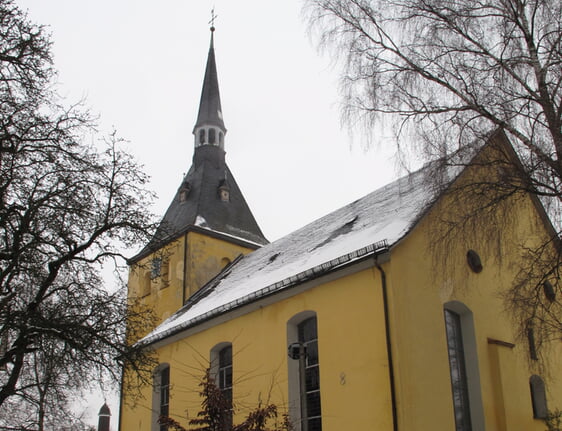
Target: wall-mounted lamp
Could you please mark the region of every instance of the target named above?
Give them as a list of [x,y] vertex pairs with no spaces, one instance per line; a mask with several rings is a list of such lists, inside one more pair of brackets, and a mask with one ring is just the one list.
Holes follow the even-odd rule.
[[306,347],[303,343],[296,342],[291,344],[288,347],[288,357],[294,360],[302,359],[306,358]]

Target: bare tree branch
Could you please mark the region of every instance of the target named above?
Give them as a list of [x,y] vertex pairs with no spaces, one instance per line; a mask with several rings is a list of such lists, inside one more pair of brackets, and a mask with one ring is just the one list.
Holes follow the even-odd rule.
[[114,134],[100,139],[100,146],[84,144],[85,137],[95,134],[95,126],[90,115],[79,105],[65,107],[52,90],[54,75],[49,39],[42,27],[32,24],[11,0],[0,0],[0,413],[0,427],[43,430],[74,420],[69,409],[70,391],[86,387],[91,380],[112,378],[118,381],[125,363],[133,372],[151,368],[150,355],[127,344],[127,336],[142,330],[151,317],[147,310],[137,308],[138,313],[128,309],[124,288],[107,290],[101,273],[106,266],[115,264],[125,249],[141,245],[150,235],[154,227],[151,215],[147,210],[153,196],[146,188],[147,178],[131,156],[122,150],[121,140]]
[[[545,337],[559,337],[562,326],[562,303],[536,300],[547,277],[561,295],[560,270],[560,238],[562,230],[562,2],[544,0],[307,0],[305,8],[312,30],[318,37],[320,46],[331,51],[342,64],[341,89],[344,101],[343,118],[352,130],[361,124],[368,140],[373,136],[372,129],[383,125],[381,120],[390,119],[394,126],[397,149],[401,154],[409,151],[428,160],[439,160],[441,168],[479,163],[490,175],[448,190],[453,202],[467,210],[461,217],[444,219],[445,231],[437,234],[435,249],[447,251],[446,242],[458,240],[462,232],[500,224],[497,214],[508,218],[523,195],[538,198],[546,207],[554,227],[538,250],[528,250],[522,244],[520,252],[531,265],[522,270],[506,303],[524,330],[530,320],[541,321]],[[458,155],[475,154],[497,129],[506,134],[516,152],[509,154],[499,148],[494,149],[498,159],[485,161]],[[435,182],[446,177],[436,172]]]

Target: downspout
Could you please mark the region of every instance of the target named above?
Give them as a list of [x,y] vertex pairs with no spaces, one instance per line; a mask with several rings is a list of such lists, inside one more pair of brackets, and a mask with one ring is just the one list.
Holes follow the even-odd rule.
[[379,255],[375,255],[375,265],[381,275],[384,314],[387,357],[389,368],[389,379],[391,395],[392,412],[393,422],[393,430],[398,431],[397,405],[396,396],[394,369],[392,351],[389,310],[386,275],[378,260]]
[[120,396],[119,399],[118,422],[117,427],[118,431],[122,431],[122,417],[124,398],[123,400],[124,393],[123,395],[124,384],[123,384],[125,369],[125,365],[123,364],[121,368],[121,378],[119,384],[119,392]]
[[188,233],[186,232],[184,236],[184,246],[183,267],[183,273],[182,294],[182,302],[181,306],[184,307],[182,306],[186,303],[186,299],[187,269],[187,239]]

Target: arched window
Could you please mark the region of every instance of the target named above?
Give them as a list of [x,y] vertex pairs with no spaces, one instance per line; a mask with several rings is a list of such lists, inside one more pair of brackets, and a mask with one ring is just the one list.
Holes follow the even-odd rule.
[[143,297],[149,295],[151,291],[151,272],[147,270],[142,273],[141,281],[140,279],[141,289],[141,296]]
[[151,277],[152,279],[156,279],[161,276],[162,266],[162,257],[156,257],[152,259],[151,264]]
[[208,133],[209,143],[210,144],[214,145],[216,140],[216,132],[214,128],[210,128]]
[[211,350],[211,373],[216,385],[221,391],[227,405],[224,408],[225,417],[221,419],[226,423],[225,429],[232,427],[232,423],[233,419],[232,414],[233,392],[233,365],[232,344],[228,343],[220,343]]
[[225,347],[219,351],[218,381],[218,386],[228,400],[232,401],[232,373],[233,369],[232,358],[232,345]]
[[466,363],[460,315],[450,310],[445,309],[445,322],[447,339],[449,362],[455,414],[456,431],[468,431],[472,429],[470,413],[470,404],[468,394],[468,380],[466,370]]
[[546,392],[544,382],[542,378],[537,375],[533,375],[530,379],[530,387],[532,403],[533,411],[533,417],[537,419],[546,419],[548,415],[548,411],[546,397]]
[[200,129],[199,134],[199,144],[201,145],[205,143],[205,129]]
[[162,416],[169,416],[170,384],[170,368],[168,364],[161,364],[156,369],[153,375],[153,389],[152,410],[153,414],[152,421],[152,431],[168,431],[167,427],[158,423],[158,419]]
[[167,258],[163,260],[161,270],[161,288],[169,287],[170,281],[171,267],[171,263],[169,258]]
[[290,413],[294,424],[301,424],[300,430],[317,431],[322,431],[321,410],[320,375],[317,321],[316,314],[310,311],[301,313],[290,320],[287,326],[289,350],[289,387]]
[[455,301],[445,304],[444,314],[450,373],[456,431],[484,430],[484,419],[481,395],[478,361],[472,312],[463,304]]
[[534,360],[538,360],[537,350],[536,346],[534,328],[532,322],[527,323],[526,332],[528,344],[530,358]]

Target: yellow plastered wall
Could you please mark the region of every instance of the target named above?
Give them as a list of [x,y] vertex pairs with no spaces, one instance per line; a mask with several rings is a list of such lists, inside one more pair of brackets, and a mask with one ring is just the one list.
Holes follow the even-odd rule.
[[[469,225],[449,242],[435,241],[449,225],[444,221],[467,212],[462,201],[445,195],[419,222],[411,233],[391,250],[390,260],[381,266],[386,275],[389,300],[390,326],[399,430],[449,431],[455,428],[443,310],[445,304],[456,300],[472,311],[479,378],[478,383],[482,407],[483,430],[472,427],[476,431],[545,431],[545,423],[533,418],[529,382],[531,374],[541,375],[545,379],[549,409],[562,408],[562,385],[560,343],[557,339],[543,349],[544,362],[529,360],[527,341],[518,337],[519,330],[504,302],[505,292],[511,288],[522,264],[521,245],[534,246],[545,238],[545,227],[531,199],[523,195],[497,218],[488,213],[478,222]],[[244,411],[262,401],[271,401],[286,409],[289,404],[288,386],[287,321],[303,311],[315,311],[318,322],[323,431],[376,429],[382,431],[392,430],[392,412],[380,272],[374,267],[321,283],[296,295],[262,306],[256,303],[253,310],[216,325],[206,322],[204,330],[157,348],[158,361],[170,364],[171,386],[170,410],[172,417],[184,424],[200,409],[197,383],[209,361],[211,349],[219,343],[229,342],[233,345],[234,401],[242,409],[234,422],[240,421]],[[189,285],[196,289],[208,278],[218,261],[220,243],[213,239],[196,237],[188,245],[188,255],[193,264],[188,271]],[[146,387],[135,408],[123,405],[121,430],[151,430],[153,389]],[[477,250],[482,260],[483,272],[475,273],[467,266],[467,249]],[[197,262],[202,265],[199,274]],[[479,175],[470,171],[466,175]]]
[[[329,431],[369,429],[392,430],[392,419],[380,275],[376,269],[369,269],[331,281],[236,318],[157,349],[159,362],[171,364],[171,388],[170,411],[173,418],[186,425],[188,416],[192,419],[199,410],[201,400],[197,393],[197,381],[208,364],[211,348],[222,342],[231,342],[233,347],[234,402],[240,409],[234,423],[240,422],[248,408],[256,407],[260,400],[277,404],[282,413],[288,410],[288,379],[287,322],[294,316],[305,311],[316,311],[318,325],[320,376],[323,416],[323,430]],[[125,407],[122,414],[122,429],[150,430],[152,390],[147,386],[143,391],[144,397],[135,408]]]
[[[152,310],[155,318],[155,324],[147,327],[143,335],[147,333],[179,309],[188,298],[216,275],[239,255],[249,253],[252,249],[196,232],[189,232],[156,251],[130,267],[128,285],[128,295],[130,303]],[[153,259],[161,259],[161,265],[160,276],[153,277],[151,273]]]
[[215,238],[196,232],[190,232],[188,236],[187,263],[186,273],[187,279],[186,286],[185,297],[188,298],[216,275],[228,264],[241,254],[246,254],[252,251],[252,249]]
[[[508,201],[501,214],[499,223],[489,230],[493,215],[488,214],[450,242],[436,241],[448,226],[443,219],[451,220],[451,211],[462,216],[463,208],[458,206],[459,200],[444,196],[421,221],[410,235],[392,250],[390,262],[384,266],[388,276],[394,361],[398,402],[399,430],[451,430],[455,428],[444,320],[444,306],[451,301],[462,302],[472,311],[480,379],[480,385],[485,431],[544,431],[547,427],[542,420],[534,419],[529,386],[531,374],[539,374],[545,380],[549,410],[562,408],[562,374],[560,370],[560,342],[556,340],[544,349],[545,361],[540,363],[529,358],[527,341],[519,336],[520,327],[508,310],[505,301],[505,292],[513,286],[522,263],[521,246],[535,246],[545,239],[545,227],[531,199],[527,196],[516,197],[516,201]],[[469,248],[479,252],[483,266],[482,272],[476,273],[469,268],[466,255]],[[473,424],[473,430],[481,430]]]

